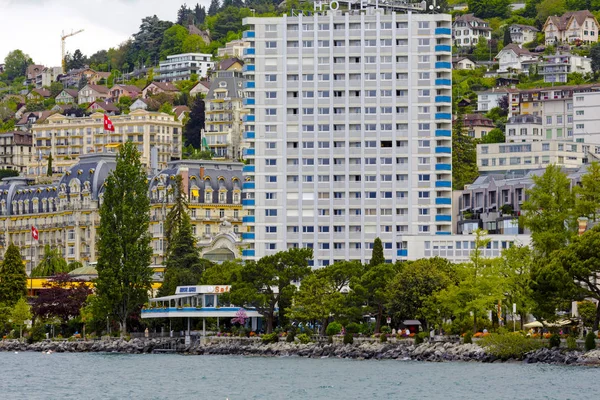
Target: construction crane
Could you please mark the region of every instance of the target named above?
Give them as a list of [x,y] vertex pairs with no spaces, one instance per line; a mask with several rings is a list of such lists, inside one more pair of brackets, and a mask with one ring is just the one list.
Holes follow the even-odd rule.
[[62,59],[61,57],[62,63],[61,62],[62,67],[62,74],[66,73],[65,51],[65,39],[80,33],[84,31],[84,29],[80,29],[80,30],[66,34],[62,30],[61,37],[61,51]]

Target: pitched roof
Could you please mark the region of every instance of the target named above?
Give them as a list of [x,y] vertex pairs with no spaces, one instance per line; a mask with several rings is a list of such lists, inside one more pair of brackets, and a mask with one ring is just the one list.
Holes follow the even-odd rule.
[[512,27],[516,27],[520,28],[524,30],[528,30],[536,32],[540,31],[536,28],[537,27],[527,25],[519,24],[513,24],[509,26]]
[[74,89],[63,89],[64,93],[65,92],[74,98],[77,98],[78,96],[78,90]]
[[[476,28],[482,30],[491,30],[489,31],[493,30],[490,28],[488,22],[482,19],[475,17],[474,14],[467,14],[459,16],[456,17],[454,22],[465,22],[469,27]],[[487,24],[488,26],[473,26],[473,22],[475,22],[479,24]]]
[[463,119],[466,126],[494,126],[494,124],[492,120],[480,114],[465,114]]
[[571,11],[564,13],[561,17],[555,16],[549,16],[548,19],[544,25],[544,29],[549,20],[551,21],[558,29],[562,31],[566,30],[569,26],[572,19],[576,20],[578,25],[582,25],[587,18],[595,18],[593,14],[588,10],[580,10],[578,11]]
[[55,114],[58,111],[48,110],[44,110],[46,111],[42,111],[28,112],[24,113],[21,118],[17,123],[16,125],[24,125],[28,124],[29,117],[34,115],[37,119],[36,118],[36,123],[38,122],[42,122],[46,119],[51,115]]
[[219,65],[219,70],[226,70],[236,63],[240,63],[240,65],[244,66],[244,62],[242,61],[237,58],[229,58],[222,60]]
[[514,43],[511,43],[507,45],[499,52],[506,51],[513,51],[517,56],[522,55],[530,55],[535,56],[536,54],[530,52],[529,50],[522,48],[518,45]]
[[[207,81],[198,81],[192,88],[191,90],[194,90],[198,85],[202,85],[206,90],[210,90],[211,84],[211,82]],[[201,89],[200,87],[199,89]]]
[[190,111],[189,107],[188,107],[184,105],[180,105],[173,108],[173,112],[179,117],[182,114],[186,112],[189,113]]
[[116,88],[118,87],[123,89],[131,93],[132,92],[138,93],[142,91],[137,87],[138,86],[132,85],[117,84],[112,87],[111,86],[111,90]]
[[94,71],[100,78],[107,79],[110,77],[111,73],[109,72],[104,72]]
[[96,101],[89,105],[88,109],[92,107],[95,104],[99,107],[106,111],[113,112],[119,112],[119,108],[117,107],[113,104],[100,101]]
[[109,90],[106,86],[102,85],[88,84],[86,86],[95,91],[99,93],[105,94],[109,94]]
[[45,89],[41,88],[43,89],[34,89],[29,93],[34,92],[45,98],[49,97],[51,96],[51,92],[49,90]]
[[170,82],[151,82],[146,88],[151,85],[153,85],[162,90],[166,92],[177,92],[179,91],[175,85],[174,85]]

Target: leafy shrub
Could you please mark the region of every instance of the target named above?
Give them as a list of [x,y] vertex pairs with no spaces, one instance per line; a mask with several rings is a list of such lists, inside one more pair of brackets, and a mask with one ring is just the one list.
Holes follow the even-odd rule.
[[326,329],[326,335],[328,336],[332,336],[340,333],[342,328],[341,324],[337,322],[333,322],[329,324]]
[[302,333],[296,336],[299,342],[303,344],[307,344],[311,342],[311,338],[308,334],[304,333]]
[[349,333],[354,334],[359,333],[361,327],[359,324],[352,322],[354,323],[349,323],[346,327],[346,332]]
[[381,334],[379,338],[381,343],[383,343],[387,342],[387,334]]
[[578,348],[577,342],[575,337],[571,336],[569,336],[566,341],[567,345],[567,348],[570,350],[577,350]]
[[374,330],[373,325],[369,323],[364,323],[366,324],[362,324],[358,325],[360,326],[359,334],[360,333],[366,336],[370,336],[373,334]]
[[348,332],[344,335],[343,343],[346,344],[353,344],[353,334]]
[[382,326],[381,328],[380,326],[380,331],[382,334],[386,334],[391,333],[391,330],[389,326]]
[[487,350],[487,352],[503,360],[506,360],[511,358],[520,359],[527,353],[541,348],[543,345],[540,341],[522,336],[519,334],[505,334],[501,335],[497,334],[493,334],[482,338],[479,344]]
[[277,343],[279,339],[278,334],[275,332],[268,334],[264,334],[262,337],[262,343],[264,344],[273,343]]
[[289,331],[286,337],[286,342],[290,343],[295,341],[295,332],[293,331]]
[[425,338],[429,337],[427,336],[429,335],[425,332],[419,332],[415,337],[415,344],[420,344],[424,342]]
[[29,343],[38,342],[44,340],[46,337],[46,327],[44,323],[39,322],[32,326],[31,333],[29,339]]
[[560,347],[560,335],[559,335],[555,333],[550,336],[549,343],[548,347],[551,349],[555,347],[558,348]]
[[594,350],[596,347],[595,336],[593,332],[589,332],[586,336],[585,341],[585,350],[587,351]]
[[466,332],[464,335],[463,343],[466,344],[472,344],[472,336],[470,332]]

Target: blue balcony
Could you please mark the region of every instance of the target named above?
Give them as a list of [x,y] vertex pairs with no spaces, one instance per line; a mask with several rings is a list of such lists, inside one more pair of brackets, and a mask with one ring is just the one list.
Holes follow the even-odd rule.
[[255,70],[255,65],[253,64],[245,64],[243,67],[243,72],[254,72]]
[[245,206],[255,206],[255,200],[253,199],[243,199],[242,201],[242,205]]
[[254,240],[255,238],[255,233],[253,232],[246,232],[242,233],[242,239],[245,240]]
[[435,115],[435,119],[438,120],[442,119],[451,120],[452,118],[452,114],[450,113],[436,113]]
[[451,164],[443,163],[438,163],[437,165],[436,163],[435,170],[438,171],[451,171]]
[[435,183],[435,187],[438,188],[451,188],[452,186],[452,185],[451,181],[436,181]]
[[244,31],[243,33],[243,37],[244,39],[251,38],[255,38],[255,31]]
[[451,35],[451,28],[445,28],[439,27],[435,29],[435,34],[438,35]]
[[255,171],[255,165],[245,165],[242,171],[245,173],[254,173]]
[[244,88],[247,89],[254,89],[255,87],[255,81],[247,81],[245,82],[244,83]]
[[435,51],[438,52],[451,52],[452,50],[451,46],[449,45],[436,45],[435,47]]
[[242,189],[246,190],[251,189],[255,189],[255,182],[244,182],[242,185]]
[[255,132],[253,131],[247,131],[243,133],[243,138],[246,139],[255,139]]
[[452,99],[451,100],[451,96],[436,96],[435,98],[435,102],[438,103],[451,103]]
[[251,250],[242,250],[242,256],[245,257],[254,257],[255,255],[255,250],[253,249]]
[[436,235],[451,235],[451,232],[445,231],[438,231],[437,230]]
[[244,115],[242,119],[243,119],[243,122],[255,122],[255,115],[251,114],[247,115]]
[[401,249],[397,250],[397,256],[400,257],[407,257],[408,255],[408,250],[406,249]]
[[451,137],[452,135],[452,134],[451,130],[436,130],[435,132],[435,136],[438,137]]
[[446,85],[451,86],[452,84],[452,83],[451,79],[436,79],[435,82],[436,85]]
[[246,48],[243,50],[243,54],[244,56],[251,55],[255,55],[255,48],[251,47],[250,48]]
[[439,197],[435,199],[435,204],[438,205],[451,205],[451,198]]
[[245,216],[242,218],[242,222],[245,223],[255,223],[255,216]]
[[451,62],[436,62],[435,64],[435,68],[444,69],[451,69],[452,67],[452,66]]
[[250,148],[248,149],[244,149],[243,151],[243,155],[246,156],[254,156],[255,154],[255,150],[254,148]]
[[451,154],[451,147],[439,146],[435,148],[435,153],[444,153]]
[[435,217],[435,221],[438,222],[452,222],[452,216],[450,215],[436,215]]
[[242,101],[242,102],[244,106],[251,105],[255,105],[255,99],[253,98],[244,98]]

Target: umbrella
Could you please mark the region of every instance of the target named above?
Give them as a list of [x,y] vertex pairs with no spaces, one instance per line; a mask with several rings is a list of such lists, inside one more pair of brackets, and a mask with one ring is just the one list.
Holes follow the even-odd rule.
[[535,321],[528,323],[523,325],[523,326],[525,329],[536,328],[540,328],[544,326],[540,321]]

